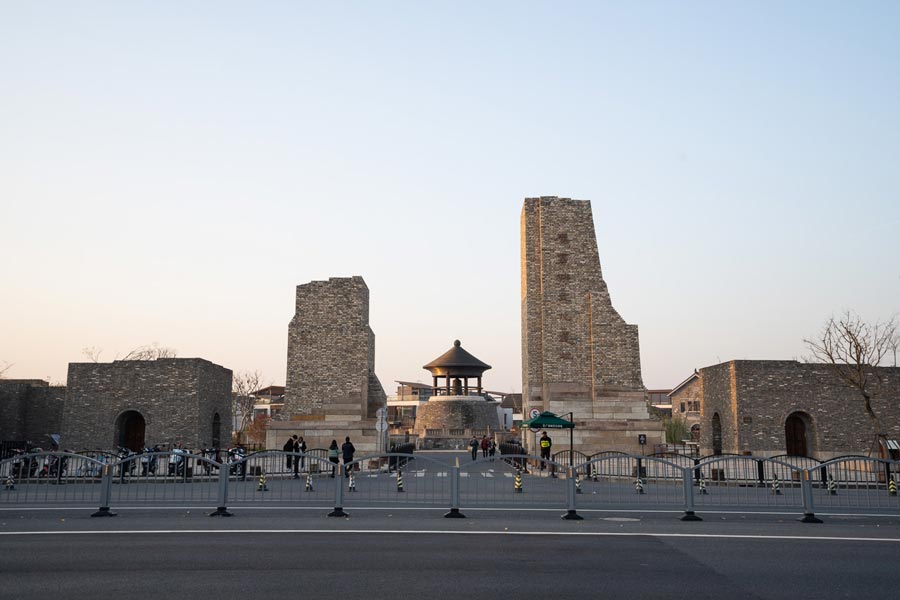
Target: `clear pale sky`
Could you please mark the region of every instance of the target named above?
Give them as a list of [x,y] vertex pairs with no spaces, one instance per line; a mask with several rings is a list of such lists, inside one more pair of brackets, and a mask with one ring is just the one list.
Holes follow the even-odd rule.
[[894,2],[1,2],[0,10],[0,361],[13,364],[5,376],[65,382],[67,363],[84,361],[83,347],[102,348],[101,361],[152,342],[238,370],[260,370],[267,383],[284,384],[287,326],[293,314],[295,285],[329,277],[362,275],[369,286],[371,324],[376,336],[376,371],[389,394],[396,379],[429,381],[422,366],[461,339],[465,348],[494,367],[484,378],[488,389],[521,391],[519,216],[524,197],[554,195],[591,200],[603,272],[615,306],[627,322],[639,324],[644,382],[650,388],[671,388],[697,368],[734,358],[789,359],[805,355],[802,339],[815,334],[827,317],[848,307],[873,320],[900,312],[900,3]]

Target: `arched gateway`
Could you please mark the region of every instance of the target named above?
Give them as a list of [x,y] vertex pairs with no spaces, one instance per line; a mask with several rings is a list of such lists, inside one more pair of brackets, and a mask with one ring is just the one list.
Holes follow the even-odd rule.
[[139,453],[144,447],[145,441],[145,429],[146,425],[144,417],[138,412],[131,409],[120,414],[116,421],[115,428],[115,445],[119,447],[123,447]]

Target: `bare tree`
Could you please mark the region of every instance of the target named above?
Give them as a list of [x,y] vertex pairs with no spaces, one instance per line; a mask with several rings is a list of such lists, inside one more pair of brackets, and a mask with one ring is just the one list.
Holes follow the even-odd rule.
[[167,347],[161,347],[158,343],[154,342],[153,344],[138,347],[132,350],[119,360],[155,360],[165,358],[174,358],[178,355],[175,349]]
[[93,363],[99,363],[101,354],[103,350],[92,346],[90,347],[86,347],[82,349],[82,354]]
[[9,363],[5,361],[0,361],[0,379],[3,379],[5,374],[13,365],[13,363]]
[[838,379],[858,392],[863,401],[865,411],[871,421],[877,439],[885,437],[879,417],[872,408],[872,400],[880,395],[883,377],[876,367],[880,366],[891,348],[897,343],[898,325],[896,317],[871,324],[864,321],[855,313],[846,310],[839,318],[832,317],[827,321],[820,334],[814,339],[803,339],[812,354],[812,361],[826,363]]
[[259,371],[243,371],[235,373],[233,377],[232,406],[232,412],[237,420],[238,426],[236,432],[239,440],[247,428],[253,421],[253,407],[257,400],[255,393],[260,389],[263,378]]

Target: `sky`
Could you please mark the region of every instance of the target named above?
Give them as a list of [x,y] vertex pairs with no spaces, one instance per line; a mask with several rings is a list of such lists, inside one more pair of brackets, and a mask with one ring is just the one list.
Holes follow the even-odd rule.
[[558,196],[591,200],[602,268],[615,307],[627,322],[639,325],[644,384],[650,389],[674,387],[697,368],[732,359],[799,359],[828,316],[849,309],[872,321],[900,313],[900,3],[892,2],[178,2],[0,2],[0,365],[11,378],[43,378],[64,385],[68,363],[86,361],[83,348],[95,348],[104,362],[153,342],[240,371],[260,371],[265,383],[284,384],[288,324],[294,313],[295,286],[314,280],[362,275],[370,290],[370,324],[376,336],[376,372],[389,394],[396,380],[431,381],[422,366],[450,348],[454,339],[493,368],[484,375],[487,389],[521,392],[520,211],[525,197]]

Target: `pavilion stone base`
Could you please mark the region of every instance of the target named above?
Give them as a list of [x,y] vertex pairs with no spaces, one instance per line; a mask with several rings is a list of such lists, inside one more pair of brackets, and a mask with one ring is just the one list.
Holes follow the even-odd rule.
[[366,419],[348,420],[344,417],[337,419],[330,416],[318,415],[296,417],[289,421],[270,421],[266,438],[266,448],[280,450],[293,434],[303,437],[309,449],[328,449],[332,440],[336,440],[339,446],[344,443],[346,436],[350,438],[356,449],[355,457],[360,458],[366,455],[375,454],[382,451],[379,445],[379,433],[375,430],[375,419]]
[[444,435],[451,430],[474,430],[495,431],[500,430],[500,422],[497,402],[489,401],[480,396],[432,396],[427,402],[418,407],[414,432],[422,438],[427,437],[428,430],[439,431]]

